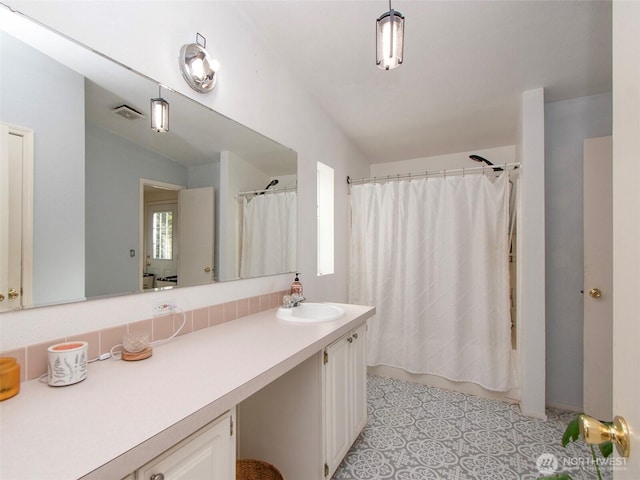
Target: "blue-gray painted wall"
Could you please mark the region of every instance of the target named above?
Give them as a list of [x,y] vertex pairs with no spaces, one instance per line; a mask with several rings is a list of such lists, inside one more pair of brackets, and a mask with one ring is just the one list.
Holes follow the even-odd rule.
[[546,240],[546,399],[547,403],[583,409],[583,296],[580,292],[583,288],[583,139],[612,135],[612,97],[610,92],[598,95],[551,103],[545,105],[545,158]]
[[84,126],[84,78],[80,75],[6,33],[0,32],[0,106],[0,121],[34,131],[34,216],[33,249],[33,302],[36,306],[84,299],[84,161],[85,149]]

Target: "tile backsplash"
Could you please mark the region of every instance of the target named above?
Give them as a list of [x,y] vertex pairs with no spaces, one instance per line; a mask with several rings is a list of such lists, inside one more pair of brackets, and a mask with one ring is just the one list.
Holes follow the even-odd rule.
[[[113,346],[121,344],[124,334],[130,332],[149,332],[153,341],[164,339],[172,335],[182,323],[183,319],[182,313],[174,313],[85,333],[66,338],[56,338],[48,341],[26,346],[8,351],[0,352],[1,357],[15,357],[21,366],[21,382],[36,379],[47,372],[47,348],[54,344],[67,341],[80,340],[89,342],[89,359],[95,359],[100,355],[109,352]],[[289,291],[281,291],[227,302],[193,310],[185,311],[186,321],[184,326],[179,335],[188,334],[226,322],[274,308],[280,306],[280,299]]]

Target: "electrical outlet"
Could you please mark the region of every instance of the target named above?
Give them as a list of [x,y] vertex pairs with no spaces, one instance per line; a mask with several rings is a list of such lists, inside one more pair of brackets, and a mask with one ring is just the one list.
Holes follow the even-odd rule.
[[153,308],[153,316],[159,316],[172,313],[176,310],[176,306],[175,302],[171,301],[163,301],[154,303]]

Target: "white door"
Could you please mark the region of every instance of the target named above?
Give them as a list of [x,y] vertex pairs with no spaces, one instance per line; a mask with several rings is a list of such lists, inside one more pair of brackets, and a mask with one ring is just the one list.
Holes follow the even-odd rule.
[[640,2],[613,1],[613,11],[613,252],[614,317],[613,328],[613,413],[626,419],[631,430],[630,455],[622,468],[616,468],[614,475],[615,480],[636,480],[640,478],[640,383],[639,379],[640,361],[640,87],[640,39],[637,34],[640,23]]
[[33,139],[33,131],[4,124],[0,124],[0,312],[20,309],[24,306],[31,306],[32,219],[33,212],[32,203]]
[[612,238],[612,137],[604,137],[584,140],[583,182],[584,214],[584,299],[584,380],[583,397],[584,413],[604,421],[611,421],[613,417],[612,404],[613,385],[612,380],[613,331]]
[[179,236],[180,252],[178,260],[178,286],[200,285],[210,283],[213,279],[213,267],[214,201],[214,192],[212,186],[194,189],[180,190],[179,195]]

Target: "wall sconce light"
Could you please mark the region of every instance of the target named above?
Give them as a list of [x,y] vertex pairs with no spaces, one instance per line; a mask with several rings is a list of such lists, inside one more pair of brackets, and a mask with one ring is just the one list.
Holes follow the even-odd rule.
[[196,36],[196,43],[188,44],[184,45],[181,49],[179,59],[179,63],[182,75],[191,88],[200,93],[206,93],[212,90],[215,86],[217,78],[216,72],[220,67],[219,62],[211,57],[205,49],[206,45],[206,39],[198,33]]
[[153,98],[150,100],[151,120],[151,129],[157,132],[169,132],[169,103],[161,97],[161,86],[159,86],[159,93],[158,98]]
[[379,68],[385,70],[394,69],[403,63],[404,18],[400,12],[396,11],[391,8],[391,0],[389,0],[389,11],[382,14],[376,21],[376,63]]

